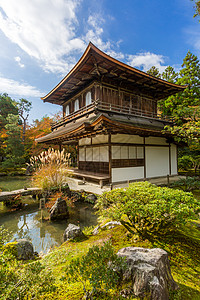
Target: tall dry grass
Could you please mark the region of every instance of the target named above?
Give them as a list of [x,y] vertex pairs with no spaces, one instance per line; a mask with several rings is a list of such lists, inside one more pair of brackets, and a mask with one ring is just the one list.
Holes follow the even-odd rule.
[[65,153],[65,148],[61,151],[57,150],[52,149],[54,148],[50,148],[46,151],[44,151],[37,156],[35,156],[31,157],[30,161],[29,166],[33,171],[32,179],[33,183],[33,185],[41,188],[44,190],[49,190],[52,188],[58,188],[58,189],[66,182],[70,163],[70,153]]

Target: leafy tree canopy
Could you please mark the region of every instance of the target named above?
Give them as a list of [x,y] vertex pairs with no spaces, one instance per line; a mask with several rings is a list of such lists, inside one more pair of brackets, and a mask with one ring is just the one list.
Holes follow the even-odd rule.
[[0,130],[5,127],[5,126],[7,123],[6,119],[9,113],[10,114],[17,115],[18,113],[18,109],[16,101],[15,101],[8,96],[8,94],[4,93],[5,94],[0,94]]

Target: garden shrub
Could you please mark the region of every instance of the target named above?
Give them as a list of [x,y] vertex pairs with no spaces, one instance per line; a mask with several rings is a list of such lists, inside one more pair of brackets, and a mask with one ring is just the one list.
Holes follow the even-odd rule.
[[116,189],[108,192],[104,192],[98,199],[96,205],[97,212],[101,218],[109,218],[113,220],[120,221],[130,232],[134,233],[136,232],[143,237],[152,232],[159,232],[177,228],[188,221],[189,218],[195,218],[200,206],[199,201],[195,199],[193,195],[180,190],[175,190],[165,187],[159,187],[148,182],[137,182],[132,184],[126,189]]
[[195,190],[199,190],[200,188],[200,180],[196,177],[189,177],[189,176],[185,178],[182,178],[179,180],[172,183],[171,185],[174,187],[180,188],[185,191],[188,192]]
[[101,246],[94,246],[89,249],[88,253],[79,258],[73,259],[69,265],[66,271],[66,277],[69,283],[72,282],[81,282],[85,293],[87,298],[92,293],[94,294],[98,291],[102,291],[107,292],[118,285],[120,277],[120,271],[124,268],[125,264],[123,258],[119,257],[115,254],[114,250],[109,242],[108,242]]

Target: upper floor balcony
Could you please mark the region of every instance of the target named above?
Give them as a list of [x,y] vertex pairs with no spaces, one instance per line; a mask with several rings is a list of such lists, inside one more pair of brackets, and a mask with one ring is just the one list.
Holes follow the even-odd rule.
[[151,119],[156,119],[158,120],[172,122],[173,120],[172,118],[164,116],[160,113],[156,113],[152,111],[143,110],[135,108],[129,106],[125,106],[104,102],[100,100],[95,100],[97,101],[92,101],[92,103],[77,110],[72,113],[69,114],[59,120],[59,121],[52,123],[51,127],[52,129],[53,130],[70,122],[80,118],[91,113],[95,111],[124,115],[126,115],[132,117],[139,117]]

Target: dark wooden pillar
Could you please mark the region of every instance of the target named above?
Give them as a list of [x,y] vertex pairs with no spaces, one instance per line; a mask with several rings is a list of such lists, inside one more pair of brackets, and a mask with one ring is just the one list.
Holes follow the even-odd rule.
[[79,170],[79,143],[78,141],[77,150],[77,166]]
[[169,142],[169,175],[171,175],[171,145]]
[[63,108],[63,119],[66,115],[66,105],[64,105]]
[[144,144],[143,148],[144,150],[143,149],[144,155],[144,179],[146,179],[146,153],[145,140],[145,136],[143,139],[143,144]]
[[109,154],[108,152],[109,156],[109,170],[110,184],[112,181],[112,155],[111,140],[111,135],[109,132],[108,139],[108,150]]

